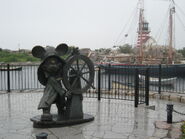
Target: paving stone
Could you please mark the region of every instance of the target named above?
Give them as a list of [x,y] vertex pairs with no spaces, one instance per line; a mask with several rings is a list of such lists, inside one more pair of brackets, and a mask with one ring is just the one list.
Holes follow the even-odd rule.
[[133,135],[129,135],[128,139],[148,139],[150,137],[145,136]]
[[90,138],[85,138],[88,139],[100,139],[102,138],[92,137]]
[[62,127],[64,128],[50,128],[49,130],[50,132],[58,137],[64,137],[68,136],[81,134],[83,132],[81,130],[77,130],[72,128],[66,127]]
[[156,121],[155,123],[155,127],[159,129],[163,129],[167,130],[171,128],[172,126],[173,125],[166,123],[168,122],[160,121]]
[[153,135],[155,137],[162,138],[167,137],[168,133],[168,130],[160,129],[156,129]]
[[112,125],[110,124],[106,125],[98,125],[97,127],[97,131],[111,131],[112,129]]
[[141,136],[148,137],[153,135],[154,129],[155,128],[150,129],[138,128],[139,129],[135,129],[132,133],[136,135]]
[[[59,139],[57,136],[51,134],[47,136],[47,139]],[[59,138],[61,139],[63,138]]]
[[179,128],[177,129],[181,129],[181,127],[183,123],[184,122],[178,122],[180,123],[176,123],[172,124],[172,127],[176,129]]
[[61,139],[87,139],[83,136],[85,135],[79,134],[77,135],[71,135],[63,137],[58,137]]
[[78,129],[82,129],[89,125],[93,124],[91,122],[89,123],[85,123],[77,125],[69,126],[72,128]]
[[97,131],[91,136],[98,138],[103,138],[105,134],[105,131]]
[[83,130],[82,133],[83,134],[86,136],[92,136],[95,132],[96,131]]
[[34,137],[24,135],[14,134],[9,134],[1,138],[4,139],[32,139]]
[[180,128],[174,128],[170,131],[169,136],[174,139],[179,139],[182,133]]
[[105,135],[102,137],[105,139],[127,139],[128,137],[128,135],[115,133],[113,132],[107,131],[109,132],[105,132]]
[[133,130],[133,126],[129,126],[129,124],[127,127],[123,126],[116,126],[118,125],[112,127],[112,131],[116,133],[131,133]]
[[158,137],[149,137],[146,139],[161,139]]

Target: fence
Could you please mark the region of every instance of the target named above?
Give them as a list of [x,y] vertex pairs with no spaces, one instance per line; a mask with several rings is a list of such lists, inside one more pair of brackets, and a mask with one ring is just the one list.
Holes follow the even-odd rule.
[[[133,96],[135,88],[135,73],[136,69],[139,69],[138,73],[139,77],[138,82],[141,89],[142,90],[141,86],[145,86],[145,76],[146,68],[141,68],[131,66],[123,67],[116,68],[110,65],[107,66],[100,66],[100,68],[96,68],[95,75],[94,85],[96,89],[90,89],[86,95],[90,97],[98,97],[98,93],[97,95],[96,92],[101,90],[102,94],[101,95],[102,98],[109,98],[122,99],[133,100]],[[34,64],[35,65],[13,65],[5,64],[0,66],[0,91],[6,91],[10,92],[12,90],[19,90],[40,89],[44,88],[39,82],[37,78],[37,71],[38,65]],[[173,70],[173,75],[171,78],[168,73],[172,72],[171,66],[166,66],[166,67],[159,65],[155,70],[151,69],[154,67],[148,67],[148,74],[154,77],[150,77],[150,83],[149,90],[161,93],[164,92],[185,93],[185,88],[184,84],[185,82],[185,78],[180,76],[182,73],[178,73],[184,71],[185,71],[184,67],[176,66]]]
[[120,84],[124,84],[128,86],[134,86],[134,80],[135,70],[138,69],[139,69],[139,80],[140,84],[143,84],[144,82],[144,76],[146,69],[150,68],[149,69],[150,82],[149,89],[151,91],[161,93],[165,92],[174,93],[185,93],[185,65],[149,65],[151,66],[144,65],[146,66],[140,65],[133,65],[131,66],[127,65],[121,66],[123,65],[112,65],[108,64],[110,65],[103,65],[101,67],[106,70],[105,71],[106,74],[107,72],[107,76],[110,71],[111,76],[118,76],[118,79],[115,79],[120,82],[122,83]]
[[[112,99],[119,99],[124,100],[135,101],[135,107],[136,107],[140,104],[144,104],[145,102],[147,106],[149,103],[149,69],[147,69],[144,71],[143,72],[144,77],[142,77],[144,81],[141,85],[139,77],[140,70],[138,69],[133,69],[134,73],[131,75],[129,75],[130,70],[120,68],[112,69],[111,69],[110,65],[108,68],[100,66],[98,72],[99,72],[98,81],[98,93],[100,90],[101,97],[99,98]],[[124,75],[120,75],[119,73],[124,71]]]
[[10,92],[12,90],[18,90],[23,91],[21,90],[38,89],[43,88],[43,87],[39,82],[37,78],[37,71],[38,65],[12,65],[6,64],[8,65],[0,65],[0,89],[1,91],[5,91]]

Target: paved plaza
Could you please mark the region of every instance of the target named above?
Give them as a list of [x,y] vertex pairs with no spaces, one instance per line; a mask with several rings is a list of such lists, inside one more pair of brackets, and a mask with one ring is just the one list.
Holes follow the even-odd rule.
[[[159,129],[153,124],[157,121],[166,121],[166,104],[174,104],[174,108],[179,111],[185,112],[185,104],[175,102],[171,102],[163,100],[154,99],[150,100],[150,106],[156,106],[149,108],[141,105],[137,108],[134,107],[134,101],[117,100],[113,100],[103,99],[99,102],[96,98],[84,98],[83,105],[84,114],[85,113],[91,114],[95,116],[95,120],[89,123],[72,126],[57,128],[38,129],[31,127],[33,126],[30,118],[36,115],[41,114],[41,111],[37,110],[37,106],[42,95],[42,92],[34,92],[20,93],[0,94],[0,139],[36,139],[35,135],[39,133],[44,132],[48,133],[48,139],[158,139],[162,138],[167,139],[168,131],[169,130]],[[173,121],[176,122],[180,121],[185,120],[185,116],[174,113]],[[52,113],[56,113],[56,108],[53,104],[52,109]]]

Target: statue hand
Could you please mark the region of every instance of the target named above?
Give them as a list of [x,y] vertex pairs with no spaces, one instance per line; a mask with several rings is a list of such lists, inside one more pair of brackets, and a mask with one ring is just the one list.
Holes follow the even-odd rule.
[[71,98],[72,95],[70,91],[67,91],[65,95],[67,98]]
[[62,77],[59,77],[55,79],[58,81],[62,80]]

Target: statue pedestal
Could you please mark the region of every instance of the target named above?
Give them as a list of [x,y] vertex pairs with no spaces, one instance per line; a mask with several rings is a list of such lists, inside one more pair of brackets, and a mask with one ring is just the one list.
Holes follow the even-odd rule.
[[57,114],[53,114],[52,117],[52,121],[42,121],[41,119],[41,115],[36,116],[30,119],[33,123],[33,127],[36,128],[47,128],[62,127],[74,125],[84,123],[89,122],[94,120],[94,117],[91,115],[87,114],[83,114],[83,118],[77,119],[70,119],[60,120],[56,120],[58,119],[58,115]]

